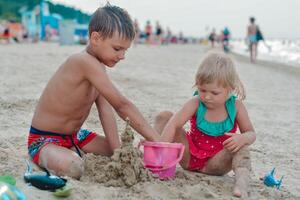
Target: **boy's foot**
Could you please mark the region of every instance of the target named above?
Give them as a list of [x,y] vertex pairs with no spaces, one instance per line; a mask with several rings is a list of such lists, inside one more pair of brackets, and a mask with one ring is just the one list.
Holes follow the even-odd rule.
[[233,195],[237,197],[239,197],[243,199],[247,199],[248,198],[248,194],[249,178],[249,170],[246,168],[237,168],[235,171],[235,185],[233,191]]

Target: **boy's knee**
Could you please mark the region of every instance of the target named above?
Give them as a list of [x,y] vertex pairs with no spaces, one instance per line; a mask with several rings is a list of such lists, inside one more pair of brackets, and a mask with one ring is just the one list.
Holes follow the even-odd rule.
[[233,157],[233,161],[232,162],[233,168],[236,168],[241,167],[246,168],[250,170],[251,170],[251,166],[250,151],[248,146],[245,146],[243,147],[236,153],[235,154]]
[[59,176],[68,176],[76,179],[80,179],[84,171],[84,162],[79,156],[78,158],[76,157],[77,158],[68,159],[63,162],[58,162],[56,166],[53,166],[51,167],[55,174]]
[[81,179],[80,178],[82,175],[84,171],[84,161],[80,158],[75,159],[71,160],[67,169],[65,169],[65,175],[66,175],[73,178],[77,179]]
[[168,121],[173,115],[174,114],[170,111],[164,111],[160,112],[155,118],[156,123],[157,122],[164,121]]

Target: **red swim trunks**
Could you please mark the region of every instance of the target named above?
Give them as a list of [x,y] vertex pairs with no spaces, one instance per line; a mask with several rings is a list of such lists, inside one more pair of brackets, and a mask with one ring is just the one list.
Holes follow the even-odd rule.
[[90,142],[97,134],[94,132],[89,131],[85,129],[80,129],[78,132],[71,135],[68,135],[57,133],[46,131],[42,131],[37,129],[31,126],[28,138],[28,152],[34,163],[38,164],[39,160],[39,155],[40,151],[45,145],[50,144],[54,144],[60,146],[65,147],[69,149],[74,146],[76,149],[78,154],[80,155],[80,151],[76,148],[81,148]]
[[[186,136],[189,144],[190,156],[190,160],[188,169],[194,171],[201,170],[209,159],[214,156],[224,148],[223,143],[224,141],[230,137],[230,136],[225,135],[219,136],[210,136],[206,134],[205,134],[199,130],[198,129],[196,125],[196,115],[194,115],[190,120],[190,124],[191,128],[189,132],[188,131]],[[237,124],[235,120],[234,127],[228,132],[233,133],[235,133],[237,129]]]

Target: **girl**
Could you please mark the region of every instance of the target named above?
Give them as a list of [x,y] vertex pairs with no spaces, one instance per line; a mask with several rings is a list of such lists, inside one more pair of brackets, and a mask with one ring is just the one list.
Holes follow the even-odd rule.
[[[245,198],[248,194],[249,173],[251,166],[248,146],[254,142],[256,138],[256,134],[249,118],[245,107],[242,101],[245,97],[245,94],[243,86],[234,67],[232,60],[224,54],[220,53],[210,53],[203,61],[198,70],[195,79],[195,85],[197,88],[196,95],[184,104],[182,108],[174,115],[168,111],[161,112],[155,119],[155,129],[162,134],[162,141],[183,143],[186,146],[183,158],[179,164],[185,169],[212,175],[223,175],[227,173],[232,169],[235,173],[235,185],[233,191],[234,196]],[[190,119],[190,129],[187,133],[182,127]],[[235,132],[239,129],[240,133]]]

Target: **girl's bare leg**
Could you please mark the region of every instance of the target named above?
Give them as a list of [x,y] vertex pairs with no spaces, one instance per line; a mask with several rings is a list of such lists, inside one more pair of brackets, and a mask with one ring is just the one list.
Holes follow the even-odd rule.
[[84,164],[82,159],[73,151],[64,147],[59,146],[54,144],[48,144],[42,148],[40,152],[39,160],[39,164],[40,166],[45,168],[52,173],[57,175],[60,176],[67,176],[79,179],[83,173],[84,168]]
[[250,159],[250,154],[248,148],[246,146],[242,148],[236,153],[232,155],[228,150],[224,149],[221,151],[208,161],[204,168],[200,171],[203,173],[211,175],[223,175],[227,173],[228,173],[232,168],[235,174],[235,183],[233,191],[233,195],[237,197],[247,198],[248,196],[248,191],[250,175],[251,164]]
[[214,157],[210,158],[204,167],[204,168],[199,171],[203,173],[205,173],[204,174],[220,176],[228,173],[232,168],[232,160],[233,156],[228,150],[224,149],[223,150],[216,154]]
[[[189,146],[188,142],[186,138],[186,133],[184,129],[182,128],[181,128],[177,130],[175,134],[174,142],[181,143],[185,146],[185,148],[182,160],[181,159],[180,164],[183,169],[187,169],[189,164],[190,157]],[[164,112],[160,112],[155,118],[154,128],[155,128],[157,132],[161,134],[165,126],[171,117],[172,117],[173,113],[169,111],[162,111]]]
[[248,147],[249,146],[245,146],[242,148],[236,153],[234,155],[232,163],[233,170],[235,173],[235,185],[233,190],[233,194],[234,196],[243,198],[243,199],[248,197],[248,191],[250,178],[251,162],[250,157],[250,153]]

